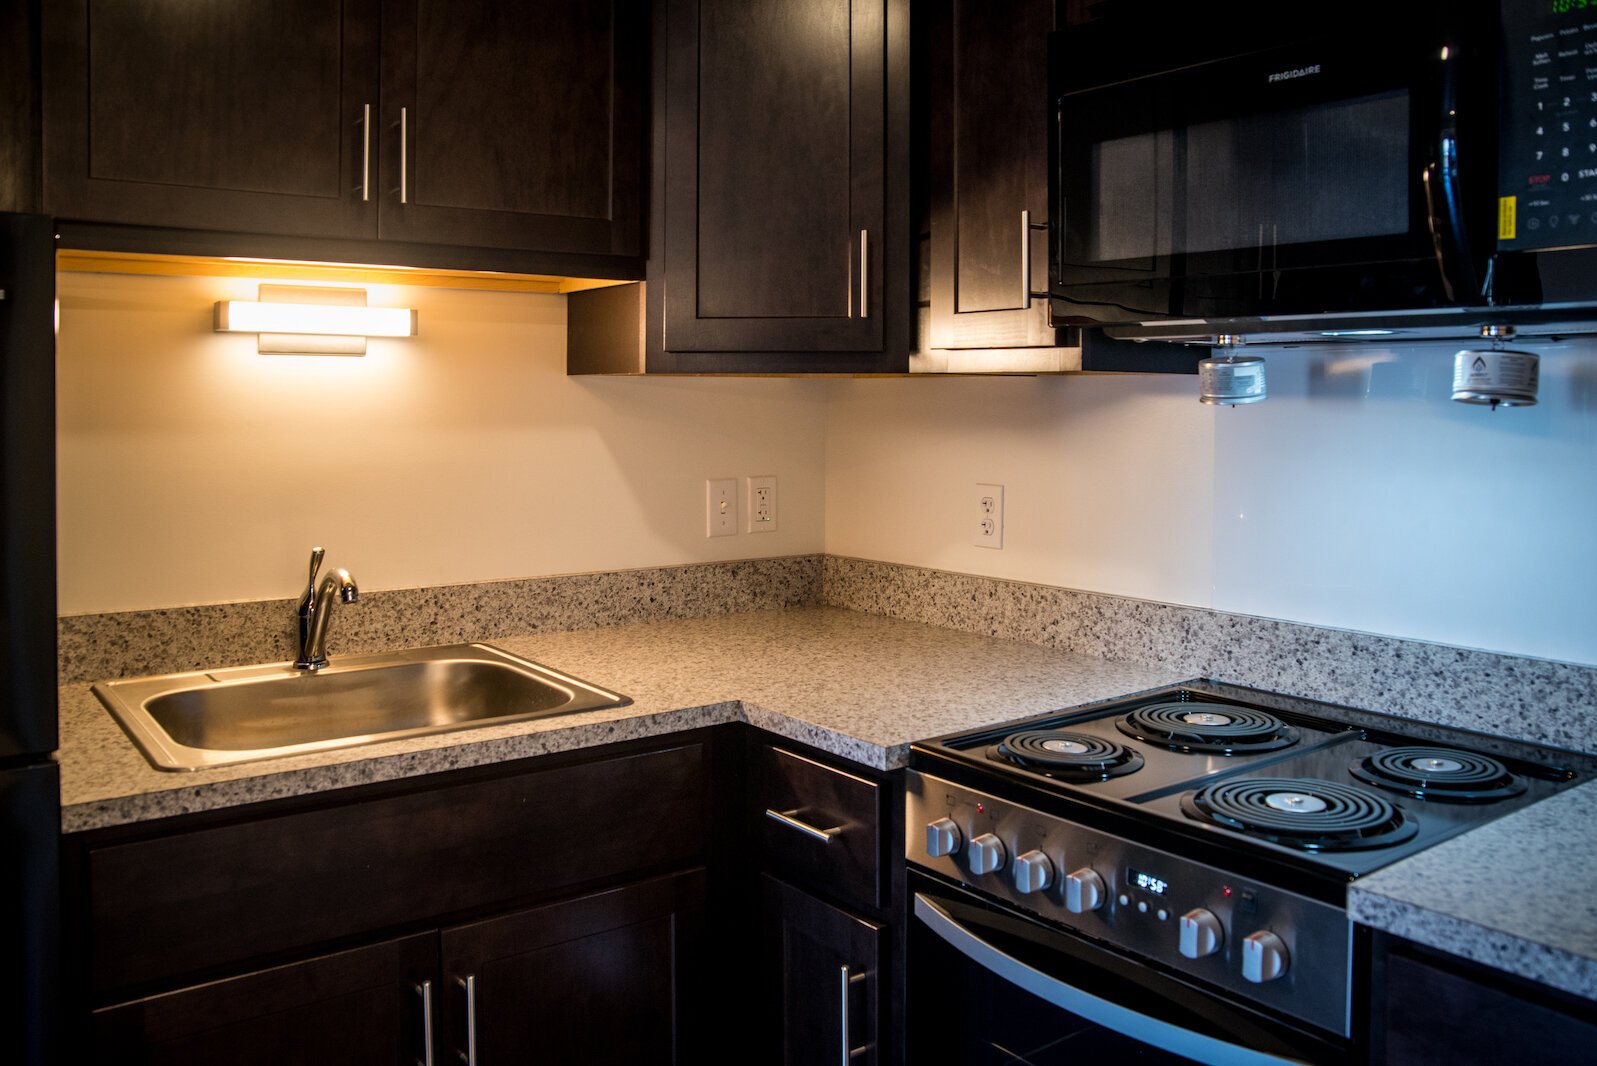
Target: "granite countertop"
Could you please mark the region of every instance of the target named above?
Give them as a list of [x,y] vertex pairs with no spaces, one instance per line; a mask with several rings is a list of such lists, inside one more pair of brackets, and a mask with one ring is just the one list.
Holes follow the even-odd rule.
[[1590,888],[1597,880],[1597,781],[1589,781],[1358,880],[1349,889],[1348,910],[1357,922],[1597,1001],[1597,900]]
[[190,772],[154,770],[85,684],[61,689],[62,829],[73,832],[603,744],[740,720],[881,770],[903,766],[912,741],[1134,693],[1186,680],[1167,670],[1093,658],[916,623],[832,608],[805,608],[497,639],[493,645],[633,697],[629,706]]
[[[878,769],[901,767],[914,741],[1187,681],[1167,669],[1106,660],[835,608],[805,608],[496,639],[495,646],[629,695],[631,706],[186,773],[158,771],[146,761],[85,684],[60,690],[63,831],[74,832],[604,744],[740,720]],[[1597,906],[1587,888],[1597,877],[1597,781],[1539,803],[1361,879],[1349,891],[1349,911],[1356,921],[1597,1000]]]

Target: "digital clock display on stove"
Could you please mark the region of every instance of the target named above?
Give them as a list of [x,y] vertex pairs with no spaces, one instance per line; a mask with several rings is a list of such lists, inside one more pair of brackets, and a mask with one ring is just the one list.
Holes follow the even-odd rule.
[[1128,883],[1144,891],[1160,896],[1164,896],[1169,888],[1169,882],[1142,871],[1128,867],[1126,872]]

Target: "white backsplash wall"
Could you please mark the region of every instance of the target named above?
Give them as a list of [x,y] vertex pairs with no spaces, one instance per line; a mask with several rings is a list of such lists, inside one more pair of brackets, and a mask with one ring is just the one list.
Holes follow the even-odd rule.
[[[213,333],[211,308],[217,299],[255,299],[256,280],[61,273],[58,354],[60,610],[72,614],[298,595],[310,545],[325,545],[328,565],[348,567],[365,588],[382,589],[818,552],[823,548],[824,384],[811,381],[566,378],[563,296],[372,285],[370,303],[419,308],[419,337],[371,341],[367,357],[261,356],[252,335]],[[706,539],[704,479],[763,474],[778,476],[778,532]]]
[[[1107,376],[997,380],[970,379],[857,381],[832,385],[826,471],[827,552],[1597,665],[1597,343],[1523,344],[1544,354],[1541,405],[1493,412],[1449,401],[1453,344],[1257,349],[1268,361],[1271,398],[1259,406],[1216,409],[1197,403],[1195,377]],[[972,489],[978,481],[1004,484],[1007,522],[1001,552],[972,546]]]

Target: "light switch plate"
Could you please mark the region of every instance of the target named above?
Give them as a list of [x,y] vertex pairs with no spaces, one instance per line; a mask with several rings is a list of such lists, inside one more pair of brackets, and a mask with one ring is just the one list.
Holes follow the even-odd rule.
[[1004,507],[1004,486],[982,483],[976,485],[974,500],[974,531],[973,542],[977,547],[1003,549]]
[[706,480],[706,537],[729,536],[737,534],[737,478],[724,478]]

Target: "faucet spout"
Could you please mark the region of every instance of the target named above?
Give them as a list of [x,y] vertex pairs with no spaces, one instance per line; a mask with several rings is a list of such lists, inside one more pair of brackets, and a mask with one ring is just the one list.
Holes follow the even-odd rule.
[[305,600],[301,603],[302,637],[300,653],[294,664],[296,668],[315,671],[329,664],[325,652],[325,641],[334,602],[351,603],[359,602],[359,589],[348,570],[340,568],[333,571],[323,578],[313,597],[307,596],[310,617],[305,625]]

